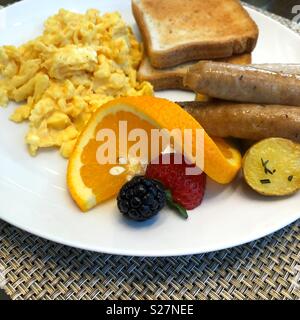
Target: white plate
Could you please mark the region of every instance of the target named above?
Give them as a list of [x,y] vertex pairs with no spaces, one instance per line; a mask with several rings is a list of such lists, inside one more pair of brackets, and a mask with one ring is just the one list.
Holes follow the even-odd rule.
[[[148,256],[163,256],[192,254],[218,250],[242,244],[269,234],[300,218],[300,193],[288,198],[275,199],[262,197],[249,190],[241,178],[231,185],[224,187],[209,181],[204,202],[199,208],[191,212],[189,221],[184,221],[171,211],[165,210],[153,221],[141,224],[127,221],[118,213],[115,201],[111,201],[96,208],[88,214],[82,214],[74,204],[68,194],[65,181],[66,161],[61,158],[57,151],[42,152],[35,158],[30,157],[23,142],[27,125],[17,125],[7,120],[14,106],[10,105],[8,109],[0,110],[1,133],[0,138],[0,218],[29,232],[60,243],[80,248],[114,254]],[[0,11],[0,29],[0,44],[20,44],[39,34],[42,30],[43,21],[61,8],[82,12],[89,8],[98,8],[103,12],[119,10],[128,23],[136,27],[130,8],[130,1],[68,0],[55,0],[48,1],[26,0]],[[280,62],[299,63],[300,41],[299,36],[277,22],[253,10],[248,10],[260,28],[260,38],[253,56],[254,62]],[[193,94],[177,91],[166,91],[158,95],[174,100],[193,99]]]

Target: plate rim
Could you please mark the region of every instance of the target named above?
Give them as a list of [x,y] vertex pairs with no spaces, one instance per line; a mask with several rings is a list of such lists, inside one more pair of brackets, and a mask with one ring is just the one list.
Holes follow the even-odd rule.
[[[5,219],[0,217],[1,220],[30,234],[31,235],[39,237],[45,240],[53,242],[57,244],[68,246],[68,247],[97,253],[120,256],[143,257],[166,257],[187,256],[203,254],[220,251],[242,246],[246,244],[250,243],[254,241],[258,241],[263,238],[269,235],[273,234],[299,220],[300,222],[300,213],[298,218],[297,216],[287,220],[282,227],[282,224],[278,224],[278,226],[272,228],[268,231],[261,232],[260,234],[249,238],[242,241],[238,241],[229,245],[215,247],[213,246],[209,247],[205,250],[197,250],[197,249],[188,251],[184,249],[181,250],[185,252],[178,251],[178,249],[168,249],[165,253],[161,250],[156,251],[154,250],[148,250],[147,254],[143,253],[141,249],[128,249],[125,251],[118,249],[113,248],[109,249],[105,248],[101,249],[101,245],[87,246],[81,244],[66,240],[58,236],[44,236],[41,232],[37,231],[29,230],[29,228],[20,226],[18,223],[12,223],[9,219]],[[176,253],[172,252],[176,250]]]
[[[127,250],[115,248],[101,247],[101,244],[90,245],[86,245],[65,239],[61,236],[55,236],[52,231],[51,235],[38,231],[35,227],[31,228],[26,226],[25,227],[11,220],[14,219],[3,218],[0,211],[0,219],[5,222],[22,230],[30,234],[50,241],[77,249],[113,255],[131,256],[140,257],[163,257],[186,256],[197,254],[202,254],[210,252],[218,251],[240,246],[260,239],[284,228],[300,219],[300,212],[293,215],[283,223],[279,223],[268,228],[252,237],[247,237],[242,241],[237,241],[231,244],[227,244],[223,246],[216,245],[209,247],[205,250],[196,248],[192,250],[180,249],[168,249],[164,252],[158,249],[151,250],[147,249],[147,253],[141,249],[127,249]],[[259,15],[268,20],[274,22],[284,28],[286,32],[290,32],[297,36],[300,42],[300,35],[295,31],[289,28],[285,25],[262,12],[244,4],[243,5],[250,14],[254,12]],[[30,2],[34,3],[37,0],[24,0],[17,2],[0,9],[1,11],[12,10],[16,7],[25,5]],[[185,251],[183,253],[179,250]]]

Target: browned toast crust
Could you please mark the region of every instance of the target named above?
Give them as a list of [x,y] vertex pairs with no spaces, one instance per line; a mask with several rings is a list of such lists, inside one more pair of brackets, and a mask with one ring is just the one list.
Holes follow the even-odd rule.
[[[157,51],[153,50],[152,39],[150,32],[146,23],[143,11],[132,1],[132,9],[133,13],[142,35],[147,53],[153,67],[158,68],[168,68],[183,63],[195,60],[211,59],[229,57],[233,55],[238,55],[244,53],[251,53],[254,49],[256,45],[258,36],[258,29],[254,21],[250,17],[246,10],[241,6],[237,0],[228,0],[238,8],[240,14],[247,20],[248,28],[241,32],[227,36],[222,39],[218,39],[200,40],[196,42],[192,42],[187,44],[178,45],[172,48]],[[226,23],[223,27],[226,28]]]
[[[183,85],[183,80],[188,68],[188,64],[186,67],[183,65],[172,68],[166,69],[156,69],[150,66],[147,56],[142,61],[137,75],[139,81],[149,81],[153,86],[155,91],[170,89],[178,89],[190,91],[192,90]],[[228,58],[214,59],[217,61],[227,62],[229,63],[245,65],[246,64],[251,64],[251,54],[243,54],[241,55],[233,56]],[[150,69],[148,73],[144,72],[146,68]]]

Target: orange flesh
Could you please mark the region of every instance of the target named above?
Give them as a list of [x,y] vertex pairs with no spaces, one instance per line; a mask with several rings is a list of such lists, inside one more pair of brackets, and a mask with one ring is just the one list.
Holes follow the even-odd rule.
[[[82,163],[81,172],[82,179],[85,185],[93,190],[94,193],[98,202],[103,201],[115,195],[120,189],[125,182],[127,177],[127,166],[118,163],[114,164],[105,164],[99,165],[96,158],[97,151],[100,146],[108,140],[101,142],[96,140],[97,133],[102,129],[110,129],[115,133],[117,150],[116,158],[123,157],[127,158],[127,154],[119,154],[119,146],[127,141],[128,151],[137,141],[128,141],[124,136],[120,142],[119,139],[119,121],[127,121],[127,133],[134,129],[139,129],[143,128],[147,133],[150,138],[151,132],[155,127],[148,122],[129,112],[124,111],[120,111],[116,113],[107,115],[97,126],[94,134],[94,138],[90,140],[84,149],[81,158]],[[110,170],[116,166],[124,167],[125,171],[119,175],[111,175]],[[150,141],[148,141],[148,154],[150,154],[151,146]]]
[[213,137],[213,140],[220,150],[224,156],[228,159],[232,158],[233,155],[231,150],[230,148],[230,144],[227,140],[224,144],[225,139],[217,137]]

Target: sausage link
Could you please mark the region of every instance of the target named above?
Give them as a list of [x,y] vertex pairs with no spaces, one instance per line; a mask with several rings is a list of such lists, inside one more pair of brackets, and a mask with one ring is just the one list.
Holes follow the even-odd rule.
[[197,92],[216,98],[233,101],[253,103],[261,103],[300,106],[300,76],[296,75],[271,71],[250,66],[243,66],[219,62],[205,61],[197,64],[189,69],[184,80],[184,84],[188,87]]
[[200,123],[209,135],[226,138],[230,137],[253,140],[259,140],[271,137],[280,137],[300,141],[300,108],[296,106],[268,105],[250,104],[243,104],[219,101],[203,102],[194,101],[192,102],[180,102],[178,103]]
[[269,63],[266,63],[262,64],[254,64],[248,65],[255,68],[262,69],[275,72],[291,74],[292,75],[300,75],[300,64],[280,64],[282,63],[276,64]]

